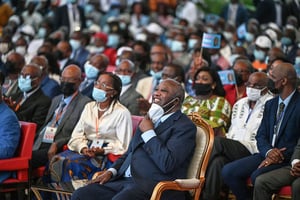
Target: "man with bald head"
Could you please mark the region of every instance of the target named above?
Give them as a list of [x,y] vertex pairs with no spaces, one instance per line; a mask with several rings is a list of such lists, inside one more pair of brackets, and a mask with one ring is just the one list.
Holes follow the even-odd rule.
[[56,154],[62,152],[64,144],[67,144],[71,136],[72,131],[76,124],[86,103],[92,101],[87,97],[81,94],[78,90],[79,86],[81,82],[81,72],[80,68],[76,65],[68,65],[63,71],[61,77],[61,90],[63,94],[57,96],[53,99],[44,124],[42,128],[37,132],[38,134],[35,140],[33,148],[32,161],[32,167],[35,168],[43,166]]
[[246,90],[247,96],[237,101],[233,106],[231,120],[231,125],[225,139],[225,137],[216,137],[214,143],[213,150],[209,161],[209,165],[207,169],[205,185],[201,199],[208,200],[220,199],[220,194],[222,186],[222,181],[221,172],[222,168],[225,164],[244,157],[249,156],[258,152],[255,137],[262,119],[262,114],[264,110],[265,102],[274,97],[269,92],[267,87],[268,81],[268,76],[263,72],[255,72],[250,75],[248,80],[246,83]]
[[20,73],[18,80],[18,85],[20,92],[17,93],[8,98],[9,97],[5,97],[6,102],[15,112],[17,116],[20,121],[24,121],[33,122],[37,124],[37,128],[40,128],[43,124],[46,118],[47,113],[51,103],[51,100],[46,96],[44,94],[40,87],[41,81],[42,71],[37,65],[33,64],[25,65]]
[[101,73],[105,72],[109,63],[109,60],[107,56],[103,54],[96,54],[92,56],[88,59],[88,60],[84,65],[85,78],[84,80],[80,85],[79,90],[82,94],[87,96],[92,99],[92,94],[94,86],[94,81],[96,81],[98,77]]
[[41,68],[42,72],[42,75],[41,88],[45,95],[52,99],[53,98],[58,95],[61,94],[59,83],[49,77],[48,72],[48,61],[46,57],[44,56],[35,56],[31,59],[30,63],[36,64],[37,65]]
[[300,135],[300,96],[296,88],[296,84],[297,76],[292,64],[283,62],[273,66],[272,71],[269,75],[269,80],[268,87],[271,92],[278,95],[276,97],[266,102],[261,124],[257,132],[256,139],[257,143],[258,153],[232,162],[223,167],[222,174],[225,184],[228,185],[236,197],[243,200],[252,199],[251,194],[247,186],[246,181],[250,176],[253,184],[256,185],[256,177],[266,172],[286,166],[290,164],[291,157]]
[[[152,193],[155,186],[159,181],[166,180],[173,180],[177,178],[186,178],[187,171],[195,146],[196,128],[189,118],[181,112],[181,106],[184,99],[184,91],[181,85],[176,80],[168,79],[161,82],[157,87],[153,94],[153,105],[146,116],[141,122],[134,136],[126,153],[120,158],[106,171],[101,175],[97,177],[93,184],[80,188],[72,194],[72,200],[83,200],[88,196],[90,200],[97,200],[100,195],[102,200],[133,200],[150,199]],[[167,191],[163,194],[162,199],[182,200],[186,199],[184,192]]]

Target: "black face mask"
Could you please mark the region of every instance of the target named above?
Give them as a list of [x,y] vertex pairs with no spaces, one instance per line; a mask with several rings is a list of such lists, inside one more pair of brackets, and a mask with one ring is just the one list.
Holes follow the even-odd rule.
[[237,86],[241,86],[244,82],[243,83],[242,75],[236,72],[234,72]]
[[280,93],[279,89],[275,88],[275,82],[271,79],[269,77],[267,87],[273,94],[279,94]]
[[8,60],[5,64],[5,68],[8,74],[17,74],[18,72],[18,70],[13,62],[9,61]]
[[75,87],[75,83],[65,82],[61,82],[61,87],[60,85],[61,90],[64,95],[65,96],[67,97],[72,95],[76,90]]
[[59,60],[60,60],[64,59],[63,54],[63,52],[59,50],[56,50],[54,53],[55,58]]
[[211,84],[205,84],[199,83],[195,83],[194,87],[192,88],[195,90],[195,94],[198,95],[208,95],[212,90]]

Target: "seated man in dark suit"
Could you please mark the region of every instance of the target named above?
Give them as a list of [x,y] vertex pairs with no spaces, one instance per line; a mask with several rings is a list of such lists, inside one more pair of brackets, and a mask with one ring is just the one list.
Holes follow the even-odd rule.
[[298,143],[292,156],[290,164],[292,164],[282,168],[271,171],[267,173],[261,175],[257,177],[255,186],[254,187],[254,200],[271,200],[274,193],[276,193],[281,187],[291,185],[292,189],[292,200],[296,200],[300,199],[300,140],[298,140]]
[[[60,72],[62,72],[65,67],[69,65],[74,64],[79,66],[79,63],[72,59],[71,58],[72,51],[72,47],[70,43],[67,41],[60,41],[56,46],[56,51],[54,53],[57,59],[59,64]],[[81,70],[82,71],[83,71],[82,67]]]
[[273,67],[271,72],[269,74],[269,84],[268,84],[270,91],[278,95],[278,96],[266,102],[262,120],[256,136],[258,153],[252,155],[232,162],[225,165],[222,170],[222,174],[225,184],[228,185],[238,200],[245,200],[252,199],[251,192],[247,186],[246,180],[250,177],[253,184],[255,185],[255,180],[257,176],[266,172],[288,165],[295,147],[299,138],[300,122],[300,95],[296,88],[297,75],[293,65],[289,63],[279,63]]
[[[153,105],[146,116],[141,122],[131,142],[127,152],[120,158],[104,173],[96,178],[95,183],[89,185],[85,187],[80,188],[73,193],[72,200],[77,200],[84,199],[88,196],[90,200],[99,199],[100,195],[102,200],[133,200],[150,199],[153,189],[158,182],[164,180],[173,180],[177,178],[185,178],[187,174],[187,170],[194,151],[195,145],[196,127],[190,119],[180,111],[184,96],[184,91],[181,85],[173,80],[169,79],[160,83],[157,87],[153,95]],[[162,199],[185,199],[185,193],[181,192],[169,191],[171,192],[165,192]]]
[[63,146],[68,143],[71,136],[72,131],[76,124],[86,103],[90,101],[90,99],[78,92],[78,88],[81,82],[81,72],[79,67],[75,65],[68,65],[64,70],[61,77],[61,88],[63,95],[56,96],[52,101],[46,120],[43,126],[39,132],[34,144],[33,148],[32,161],[32,167],[36,168],[44,165],[56,154],[63,151]]
[[109,61],[105,54],[96,54],[89,58],[89,60],[85,63],[84,67],[85,77],[84,81],[80,84],[79,89],[79,90],[82,94],[87,96],[92,99],[92,94],[94,86],[94,82],[96,81],[98,77],[101,73],[106,71]]
[[132,78],[134,74],[135,70],[135,66],[133,62],[127,59],[123,59],[117,66],[115,73],[118,75],[122,82],[122,89],[120,97],[120,103],[127,107],[131,114],[134,115],[139,115],[139,107],[138,102],[137,100],[143,96],[137,92],[136,92],[135,88],[132,84]]
[[33,64],[29,64],[24,66],[19,76],[18,81],[18,86],[21,91],[10,97],[5,99],[8,104],[15,112],[17,116],[20,121],[24,121],[33,122],[37,124],[37,129],[39,129],[43,124],[46,118],[47,113],[51,103],[51,99],[49,97],[45,96],[40,86],[42,77],[42,71],[39,66]]
[[41,88],[45,95],[52,99],[53,98],[61,93],[59,84],[55,80],[50,78],[48,74],[48,61],[46,57],[44,56],[36,56],[32,58],[30,62],[37,65],[41,68],[42,72],[42,75]]

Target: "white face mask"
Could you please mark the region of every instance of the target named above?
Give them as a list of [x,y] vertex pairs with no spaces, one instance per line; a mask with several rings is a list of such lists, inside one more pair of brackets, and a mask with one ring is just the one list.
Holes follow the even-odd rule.
[[148,115],[150,119],[151,119],[154,124],[164,115],[164,111],[162,107],[159,105],[155,103],[152,103],[150,108],[148,112]]
[[27,50],[26,46],[17,46],[15,50],[16,50],[16,52],[24,56],[26,54]]
[[261,97],[261,93],[263,89],[259,89],[248,87],[246,89],[246,93],[249,100],[252,101],[256,101]]

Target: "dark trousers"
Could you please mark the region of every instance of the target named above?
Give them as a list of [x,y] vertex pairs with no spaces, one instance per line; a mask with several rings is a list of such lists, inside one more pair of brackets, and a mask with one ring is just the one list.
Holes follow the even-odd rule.
[[51,145],[51,144],[46,143],[42,143],[39,149],[32,152],[32,159],[31,161],[33,170],[35,168],[36,168],[47,165],[48,159],[48,151]]
[[252,195],[251,192],[247,186],[246,181],[250,176],[252,182],[254,186],[257,175],[258,177],[259,175],[267,172],[281,167],[287,165],[287,163],[277,164],[275,164],[257,169],[260,164],[265,158],[263,157],[259,154],[255,154],[250,156],[249,156],[229,163],[224,166],[222,170],[222,176],[225,184],[228,185],[231,190],[236,197],[237,200],[245,200],[252,199]]
[[245,146],[238,141],[229,139],[222,137],[215,137],[214,144],[213,148],[206,173],[206,177],[204,189],[202,195],[202,200],[214,200],[219,199],[219,195],[221,191],[222,185],[223,187],[223,182],[221,174],[222,169],[225,164],[244,157],[251,155],[251,154]]

